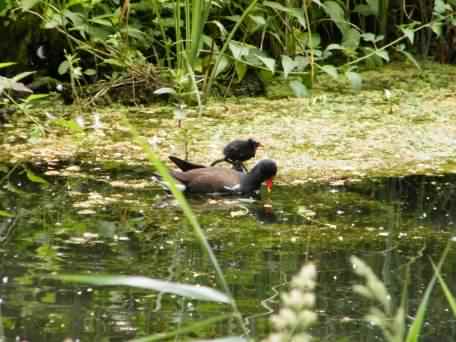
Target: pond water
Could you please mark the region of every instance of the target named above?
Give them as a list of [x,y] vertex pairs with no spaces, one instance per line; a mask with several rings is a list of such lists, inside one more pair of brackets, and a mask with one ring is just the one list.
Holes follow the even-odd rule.
[[[99,287],[63,282],[48,278],[53,274],[95,274],[138,275],[179,282],[217,287],[215,274],[212,267],[174,201],[156,187],[140,183],[147,172],[128,173],[114,168],[107,173],[95,167],[87,174],[69,171],[79,169],[70,167],[58,176],[45,175],[48,185],[28,181],[24,172],[15,171],[3,181],[0,196],[1,209],[13,213],[14,217],[0,219],[0,283],[1,318],[0,333],[9,341],[122,341],[159,332],[165,332],[230,311],[229,306],[125,287]],[[318,267],[317,308],[320,322],[311,332],[325,341],[383,341],[380,330],[362,320],[370,304],[352,292],[352,285],[361,281],[352,271],[348,260],[351,255],[359,256],[370,265],[384,282],[398,304],[405,280],[409,274],[408,298],[409,318],[413,316],[433,273],[430,258],[437,262],[447,244],[456,234],[456,175],[441,176],[422,176],[353,180],[324,184],[276,185],[272,193],[272,210],[265,208],[262,201],[250,203],[231,198],[191,198],[190,202],[222,267],[232,292],[253,336],[258,340],[270,333],[269,316],[279,305],[278,291],[287,289],[287,283],[306,261],[314,261]],[[440,289],[436,285],[426,317],[423,341],[456,341],[456,322]],[[203,339],[241,334],[235,320],[216,323],[185,336]],[[443,274],[452,291],[456,293],[455,253],[451,249],[443,268]]]

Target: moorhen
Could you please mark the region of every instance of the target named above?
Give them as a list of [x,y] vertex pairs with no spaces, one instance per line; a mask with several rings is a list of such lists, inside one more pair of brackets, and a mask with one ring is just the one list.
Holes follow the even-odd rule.
[[188,171],[171,171],[171,175],[182,185],[185,187],[185,191],[189,193],[217,193],[232,194],[251,195],[258,191],[261,187],[261,183],[265,182],[268,190],[271,191],[272,187],[272,181],[277,172],[277,166],[275,162],[271,160],[266,159],[258,162],[250,172],[244,173],[232,169],[217,167],[209,167],[193,169]]
[[233,165],[234,169],[241,172],[243,171],[248,172],[247,168],[241,163],[254,157],[256,153],[257,148],[261,146],[261,144],[253,139],[249,138],[248,140],[235,140],[226,145],[223,150],[224,158],[214,161],[210,166],[214,166],[220,162],[225,161]]

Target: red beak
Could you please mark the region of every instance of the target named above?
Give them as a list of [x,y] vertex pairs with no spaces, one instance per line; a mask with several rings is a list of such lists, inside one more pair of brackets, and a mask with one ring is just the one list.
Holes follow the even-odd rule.
[[271,192],[272,190],[273,182],[273,178],[271,178],[265,181],[265,182],[268,192]]

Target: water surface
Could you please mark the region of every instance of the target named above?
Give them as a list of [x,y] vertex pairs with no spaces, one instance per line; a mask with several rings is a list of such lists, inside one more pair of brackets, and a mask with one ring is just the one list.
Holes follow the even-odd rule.
[[[156,187],[141,183],[146,174],[94,168],[84,175],[45,176],[49,185],[30,182],[20,170],[11,175],[0,191],[0,208],[13,213],[14,217],[0,219],[0,268],[1,330],[8,340],[41,341],[63,341],[66,337],[83,341],[120,341],[155,333],[169,331],[231,310],[227,306],[125,287],[96,287],[62,282],[46,278],[50,275],[67,273],[133,275],[217,287],[215,273],[173,200]],[[272,195],[272,210],[264,208],[262,200],[250,203],[230,198],[191,198],[190,202],[220,263],[235,298],[253,336],[259,339],[269,334],[269,314],[278,308],[279,298],[276,293],[287,288],[287,282],[307,260],[318,264],[317,309],[320,319],[312,334],[326,341],[340,341],[344,336],[350,341],[382,341],[380,331],[362,320],[370,304],[352,292],[351,286],[361,280],[352,273],[348,260],[351,255],[357,255],[367,262],[385,283],[395,301],[399,302],[409,266],[408,307],[411,318],[432,276],[431,258],[436,262],[450,239],[455,235],[456,210],[455,197],[456,175],[442,177],[418,176],[343,181],[324,185],[311,183],[293,186],[275,186]],[[455,321],[440,290],[436,287],[428,313],[422,341],[456,341]],[[193,338],[208,338],[241,334],[235,321],[219,323],[186,336]],[[455,253],[451,251],[443,268],[445,278],[455,294]]]

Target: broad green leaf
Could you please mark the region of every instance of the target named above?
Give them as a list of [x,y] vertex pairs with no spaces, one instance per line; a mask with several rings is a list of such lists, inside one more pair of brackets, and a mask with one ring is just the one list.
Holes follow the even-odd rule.
[[230,62],[227,57],[222,57],[221,56],[220,61],[215,72],[215,76],[217,76],[228,68],[230,64]]
[[401,30],[408,39],[412,45],[414,42],[414,31],[410,29],[402,27],[401,26]]
[[257,27],[261,27],[265,25],[266,25],[266,21],[264,17],[260,15],[255,15],[251,14],[250,16],[249,14],[249,18],[255,23]]
[[434,5],[434,13],[439,14],[444,14],[444,13],[446,10],[445,2],[442,0],[435,0]]
[[264,0],[263,5],[280,11],[287,12],[289,11],[289,8],[284,6],[278,2],[266,1],[265,2]]
[[32,182],[36,183],[45,184],[47,185],[48,183],[46,180],[39,176],[38,176],[29,169],[26,169],[26,174],[28,179]]
[[0,63],[0,69],[3,68],[5,68],[16,64],[18,63],[12,62],[2,62],[4,63]]
[[293,71],[294,69],[298,67],[298,63],[288,56],[286,55],[282,55],[281,58],[282,65],[284,72],[284,77],[285,79],[288,77],[289,73]]
[[345,74],[348,80],[350,81],[353,90],[359,91],[362,87],[362,79],[360,74],[352,71],[347,71]]
[[364,41],[371,42],[376,42],[375,37],[376,36],[372,33],[363,33],[362,35],[361,33],[361,37]]
[[63,75],[67,73],[69,69],[70,65],[68,61],[67,60],[63,60],[65,61],[61,62],[58,68],[58,73],[61,75]]
[[339,75],[336,67],[332,65],[325,65],[320,68],[324,71],[324,72],[333,78],[337,80]]
[[342,45],[346,48],[355,50],[359,47],[360,41],[360,33],[356,30],[352,28],[348,28],[344,33]]
[[442,32],[442,23],[440,22],[434,22],[431,24],[431,28],[434,33],[439,37],[441,36]]
[[323,7],[326,13],[329,15],[331,19],[343,34],[349,27],[346,21],[345,20],[344,11],[342,7],[337,2],[333,1],[326,1]]
[[389,60],[389,55],[387,51],[383,49],[383,50],[381,49],[379,50],[375,50],[375,54],[383,59],[388,62],[389,62],[390,58]]
[[368,6],[372,14],[376,16],[379,14],[380,5],[379,0],[367,0]]
[[309,47],[314,49],[319,47],[321,42],[321,39],[319,34],[318,33],[314,33],[310,34],[307,32],[306,31],[303,35],[304,41],[305,41],[305,45]]
[[0,217],[13,217],[16,216],[12,213],[4,210],[0,210]]
[[248,45],[240,42],[235,41],[231,41],[229,44],[229,48],[234,58],[241,61],[243,56],[247,56],[250,52],[251,46]]
[[29,10],[34,7],[34,6],[40,2],[40,0],[23,0],[21,1],[20,2],[20,8],[25,11]]
[[235,64],[235,69],[238,80],[239,81],[241,81],[244,77],[246,73],[247,69],[247,65],[244,63],[239,61],[235,61],[234,66]]
[[298,80],[293,80],[289,82],[289,85],[293,92],[296,97],[309,97],[310,95],[310,93],[306,86],[300,81]]
[[223,293],[217,290],[204,286],[199,286],[172,282],[160,280],[139,276],[116,276],[102,275],[98,276],[86,275],[62,275],[55,278],[65,281],[82,283],[103,286],[127,286],[153,290],[165,293],[170,293],[185,297],[201,300],[226,303],[230,303],[231,299]]
[[275,63],[276,63],[274,59],[272,58],[267,57],[259,55],[257,55],[257,59],[258,57],[266,67],[273,73],[274,73],[275,69]]

